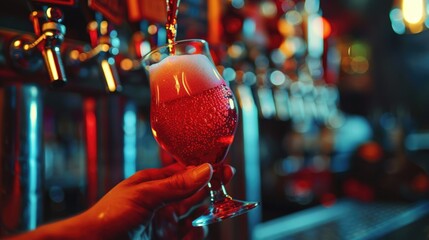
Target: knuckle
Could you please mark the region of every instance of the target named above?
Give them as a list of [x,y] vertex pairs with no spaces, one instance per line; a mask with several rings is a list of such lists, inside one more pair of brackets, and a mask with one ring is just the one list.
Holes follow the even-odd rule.
[[176,190],[185,189],[189,187],[189,185],[187,179],[181,174],[177,174],[179,175],[173,175],[168,182],[168,186],[170,189],[171,190]]

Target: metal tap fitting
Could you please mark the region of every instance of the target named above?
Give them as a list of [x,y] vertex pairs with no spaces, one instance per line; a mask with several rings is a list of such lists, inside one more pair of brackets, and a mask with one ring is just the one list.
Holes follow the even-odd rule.
[[114,57],[117,53],[117,49],[112,42],[112,41],[118,37],[115,35],[116,31],[109,31],[107,21],[103,21],[99,24],[95,21],[88,23],[88,31],[91,41],[92,49],[86,52],[83,52],[79,54],[78,58],[80,62],[85,62],[95,58],[97,58],[100,65],[101,69],[105,82],[106,88],[108,92],[116,92],[121,90],[121,86],[116,66]]
[[[67,81],[61,56],[60,48],[63,41],[66,30],[66,27],[61,23],[63,19],[63,15],[60,9],[52,7],[48,7],[45,11],[33,11],[30,15],[30,21],[32,21],[35,33],[37,38],[32,42],[27,39],[19,38],[12,42],[11,49],[11,56],[15,61],[24,62],[20,65],[30,65],[23,59],[32,57],[28,56],[34,55],[34,51],[38,50],[41,52],[47,72],[48,72],[51,84],[55,87],[63,86]],[[45,20],[42,24],[40,22],[41,18]]]

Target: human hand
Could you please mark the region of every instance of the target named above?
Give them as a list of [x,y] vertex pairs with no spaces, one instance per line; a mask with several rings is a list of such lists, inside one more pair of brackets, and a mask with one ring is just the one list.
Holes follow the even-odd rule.
[[[182,216],[195,204],[202,201],[208,194],[204,191],[198,191],[204,187],[212,177],[213,170],[210,164],[203,164],[199,166],[186,168],[179,164],[174,164],[160,169],[148,169],[140,171],[129,178],[124,180],[107,193],[103,198],[87,211],[83,215],[86,221],[97,226],[92,228],[101,239],[122,239],[129,238],[130,231],[149,226],[155,212],[162,207],[169,206],[165,209],[171,209],[176,216]],[[183,200],[180,205],[173,202]],[[164,214],[169,211],[163,210]]]
[[[32,231],[8,237],[15,240],[28,239],[124,239],[128,239],[148,229],[157,210],[164,208],[159,216],[166,216],[165,223],[169,222],[168,216],[178,216],[180,226],[175,227],[176,232],[181,230],[180,236],[189,237],[195,240],[201,228],[186,228],[181,226],[190,226],[190,221],[182,221],[187,212],[191,212],[193,205],[201,202],[207,195],[206,191],[198,191],[206,186],[213,174],[213,167],[207,163],[199,166],[186,168],[178,164],[173,164],[167,167],[159,169],[149,169],[140,171],[121,182],[112,189],[92,207],[81,214],[59,221],[43,225]],[[224,173],[227,180],[231,179],[234,170],[226,165]],[[167,229],[164,233],[174,233]],[[137,228],[141,232],[135,232]]]
[[[192,221],[203,213],[208,207],[203,205],[204,201],[209,195],[207,188],[205,190],[199,191],[187,198],[181,201],[169,204],[159,209],[155,214],[152,224],[153,229],[152,238],[159,240],[190,239],[194,240],[197,239],[203,239],[206,237],[208,228],[206,226],[202,227],[196,227],[192,226]],[[227,184],[232,178],[236,170],[230,165],[223,165],[219,174],[214,175],[221,175],[224,183]],[[221,176],[215,176],[218,178]]]

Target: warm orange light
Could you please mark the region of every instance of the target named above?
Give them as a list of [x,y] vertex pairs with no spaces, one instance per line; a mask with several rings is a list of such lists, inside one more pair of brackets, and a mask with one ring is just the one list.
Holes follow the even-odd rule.
[[17,40],[13,42],[13,46],[16,47],[18,47],[22,45],[22,41],[21,40]]
[[210,44],[214,44],[214,45],[218,44],[221,40],[221,28],[222,30],[221,21],[222,10],[221,1],[217,0],[209,0],[207,1],[208,7],[208,29],[209,27],[208,35],[208,39]]
[[291,40],[289,39],[285,39],[285,41],[283,41],[279,48],[282,53],[288,58],[292,57],[295,54],[296,50],[295,46]]
[[411,33],[418,33],[422,31],[423,29],[423,24],[425,20],[426,16],[426,12],[425,3],[427,1],[421,0],[402,0],[402,3],[401,8],[403,17],[405,24],[408,28]]
[[289,22],[285,19],[282,18],[281,20],[280,18],[277,24],[278,26],[278,30],[283,36],[288,37],[286,36],[291,36],[295,35],[295,29],[294,25]]
[[148,29],[148,33],[151,35],[155,35],[158,31],[158,27],[156,25],[152,24],[150,25],[149,25]]
[[117,91],[116,90],[117,88],[115,78],[113,75],[113,73],[110,65],[108,61],[109,60],[102,60],[101,63],[101,65],[103,72],[107,85],[108,90],[111,92]]
[[131,59],[127,58],[123,59],[120,63],[120,66],[122,70],[127,71],[131,70],[133,67],[133,63]]
[[402,3],[402,10],[404,19],[407,23],[412,24],[416,24],[422,22],[425,14],[425,5],[423,0],[403,0]]
[[54,51],[53,49],[47,48],[46,50],[45,48],[47,59],[47,63],[49,67],[50,72],[52,76],[52,80],[57,80],[59,79],[59,75],[57,65],[55,60]]
[[332,31],[331,25],[328,20],[322,17],[321,20],[322,18],[323,30],[323,38],[325,39],[330,36],[330,35]]
[[359,154],[362,158],[368,162],[373,163],[380,161],[383,155],[383,152],[381,148],[377,143],[373,142],[369,142],[362,146],[359,150]]
[[106,21],[102,21],[100,24],[100,31],[101,35],[107,35],[108,33],[108,22]]
[[79,52],[78,50],[72,50],[69,54],[70,58],[74,60],[78,60],[79,58],[80,53]]

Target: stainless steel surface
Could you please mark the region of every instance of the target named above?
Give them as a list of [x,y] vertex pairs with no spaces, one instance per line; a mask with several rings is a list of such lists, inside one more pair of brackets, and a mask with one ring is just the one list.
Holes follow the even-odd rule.
[[262,223],[256,226],[253,230],[252,240],[257,240],[274,239],[272,240],[289,239],[303,240],[306,239],[330,239],[328,240],[343,239],[363,240],[366,239],[399,239],[392,237],[392,233],[398,232],[407,233],[410,239],[427,239],[427,232],[423,227],[412,233],[400,230],[417,223],[420,219],[427,219],[429,211],[429,202],[423,201],[413,203],[407,202],[361,202],[349,199],[343,199],[330,206],[317,206]]

